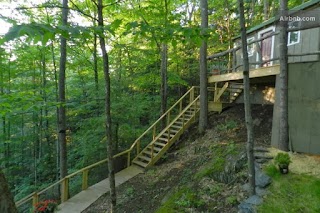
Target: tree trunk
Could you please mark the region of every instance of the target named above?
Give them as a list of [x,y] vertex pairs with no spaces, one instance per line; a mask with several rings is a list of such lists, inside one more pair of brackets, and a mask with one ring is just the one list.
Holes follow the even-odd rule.
[[264,21],[268,20],[269,16],[269,0],[264,0],[264,12],[263,10],[264,14]]
[[[106,93],[105,102],[106,124],[106,136],[107,140],[108,158],[108,166],[110,190],[111,198],[111,212],[115,212],[116,200],[115,176],[113,157],[113,145],[112,138],[111,119],[111,115],[110,110],[111,106],[110,99],[110,91],[111,93],[110,86],[109,63],[108,54],[106,50],[105,38],[103,36],[103,32],[99,34],[100,44],[102,53],[103,61],[103,66],[105,82],[105,87]],[[98,26],[100,26],[102,30],[104,25],[103,20],[103,7],[102,0],[98,0]]]
[[9,189],[8,183],[1,169],[0,170],[0,208],[0,212],[3,213],[17,213],[18,211],[15,205],[13,197]]
[[[66,134],[66,109],[65,102],[66,104],[65,95],[65,73],[66,69],[67,47],[67,39],[62,36],[61,35],[60,48],[60,52],[61,56],[60,56],[59,79],[58,84],[59,93],[58,91],[60,105],[59,106],[58,114],[59,119],[58,126],[58,137],[60,148],[60,179],[64,178],[67,174],[67,157]],[[68,4],[68,0],[63,0],[62,19],[62,25],[66,26],[68,23],[68,8],[67,10]]]
[[243,69],[244,83],[244,97],[245,115],[245,119],[247,131],[247,148],[248,166],[249,176],[250,194],[252,195],[256,194],[255,187],[255,175],[254,160],[253,149],[254,145],[253,130],[253,125],[251,113],[250,90],[249,66],[249,62],[247,48],[247,38],[245,24],[245,23],[243,0],[238,0],[239,6],[240,21],[241,33],[241,40],[243,57],[244,71]]
[[[199,129],[200,135],[204,133],[207,127],[208,123],[208,104],[207,83],[208,85],[207,78],[207,38],[203,38],[202,43],[200,50],[200,112],[199,125]],[[208,27],[208,4],[207,0],[201,0],[200,2],[201,14],[201,22],[202,36],[205,36],[205,32]]]
[[[167,108],[167,52],[168,48],[167,44],[163,43],[161,46],[161,69],[160,67],[161,73],[161,95],[161,115],[165,113]],[[164,126],[166,126],[165,124]]]
[[[279,77],[280,97],[279,101],[280,111],[280,118],[279,141],[279,149],[284,151],[288,151],[289,149],[288,123],[288,56],[287,51],[288,53],[287,42],[288,36],[287,29],[288,23],[285,21],[280,21],[279,47],[280,51],[280,72]],[[281,16],[286,16],[287,12],[287,7],[288,3],[287,0],[280,0],[280,12]]]

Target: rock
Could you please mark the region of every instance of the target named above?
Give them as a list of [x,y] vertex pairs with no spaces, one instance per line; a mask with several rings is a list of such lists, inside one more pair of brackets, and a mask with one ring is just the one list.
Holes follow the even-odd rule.
[[258,187],[256,187],[256,194],[261,197],[262,197],[268,194],[268,191],[266,189]]
[[256,159],[255,162],[261,164],[263,164],[269,161],[269,159],[259,158],[261,159]]
[[255,209],[254,209],[253,205],[245,202],[243,202],[239,204],[238,207],[238,211],[239,209],[238,213],[256,213]]
[[255,205],[259,205],[262,204],[262,199],[261,197],[257,195],[254,195],[250,197],[243,202],[245,202],[249,204]]
[[254,153],[254,157],[260,159],[273,159],[273,157],[265,154],[263,153]]
[[[264,196],[268,193],[266,189],[258,187],[256,187],[256,193],[257,195],[262,197],[263,196]],[[249,183],[245,183],[247,184],[242,185],[242,189],[248,192],[249,192]]]
[[256,166],[255,167],[255,176],[256,186],[262,188],[264,188],[268,186],[271,182],[271,178],[267,175],[263,173],[261,169]]
[[262,147],[254,147],[254,151],[257,152],[268,152],[270,151],[266,148]]

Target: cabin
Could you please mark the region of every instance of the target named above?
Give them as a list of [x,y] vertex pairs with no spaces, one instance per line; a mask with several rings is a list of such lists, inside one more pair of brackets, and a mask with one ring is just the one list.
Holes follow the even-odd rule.
[[[273,119],[271,143],[272,147],[278,147],[279,137],[279,89],[278,80],[280,71],[279,60],[279,23],[283,18],[287,18],[288,24],[288,98],[289,110],[288,114],[289,130],[289,146],[292,151],[313,154],[320,154],[320,75],[320,0],[312,0],[297,7],[291,10],[288,17],[275,17],[251,29],[247,30],[248,52],[250,67],[250,87],[252,104],[273,104],[274,108],[273,113]],[[218,92],[222,93],[221,97],[227,97],[227,101],[220,99],[222,109],[224,103],[243,103],[243,92],[242,94],[243,82],[242,72],[243,66],[242,61],[241,38],[239,36],[234,39],[234,48],[207,57],[209,61],[208,65],[211,72],[208,78],[208,82],[216,88]],[[209,108],[213,106],[209,103]]]

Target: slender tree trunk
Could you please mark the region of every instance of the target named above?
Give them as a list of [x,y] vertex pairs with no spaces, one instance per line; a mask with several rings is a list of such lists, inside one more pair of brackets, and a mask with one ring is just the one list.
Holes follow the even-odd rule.
[[269,0],[264,0],[264,12],[263,10],[264,14],[264,19],[265,21],[268,20],[269,16]]
[[168,48],[167,44],[163,43],[161,46],[161,69],[160,67],[161,73],[161,95],[161,114],[163,114],[166,112],[167,106],[167,54]]
[[[207,37],[203,38],[202,43],[200,50],[200,111],[199,126],[199,130],[200,134],[203,134],[207,128],[208,122],[208,102],[207,83],[208,85],[207,76]],[[205,36],[205,32],[208,27],[208,4],[207,0],[201,0],[200,2],[201,16],[201,22],[202,36]]]
[[[60,101],[59,110],[59,114],[58,133],[58,137],[60,148],[60,179],[64,178],[67,174],[67,157],[66,134],[66,109],[65,102],[66,104],[65,93],[65,73],[66,69],[67,47],[67,39],[62,36],[61,35],[60,42],[60,52],[61,56],[60,57],[59,78],[58,85],[59,83],[58,89],[59,87],[59,103]],[[63,0],[62,19],[62,25],[67,26],[68,22],[68,0]]]
[[[166,42],[163,42],[160,47],[161,61],[160,67],[161,77],[161,86],[160,91],[161,103],[161,107],[160,112],[161,110],[161,115],[165,113],[167,109],[167,90],[168,86],[167,81],[167,75],[168,55],[168,46]],[[168,21],[168,0],[164,0],[164,11],[165,9],[164,24],[165,28],[167,27]],[[162,126],[164,129],[167,124],[165,120],[166,119],[163,119]]]
[[252,195],[256,194],[255,187],[255,174],[254,157],[253,152],[254,144],[253,129],[253,125],[251,113],[250,90],[249,66],[249,62],[247,48],[247,38],[245,24],[244,8],[243,4],[243,0],[238,0],[239,6],[240,21],[241,33],[241,38],[243,58],[244,70],[243,69],[244,83],[244,95],[245,115],[245,119],[247,131],[247,150],[248,164],[249,176],[250,194]]
[[[105,82],[106,97],[105,98],[105,103],[106,123],[105,121],[106,127],[107,148],[108,150],[108,166],[110,190],[111,198],[111,212],[115,212],[116,200],[115,176],[113,156],[113,144],[112,139],[111,118],[111,114],[110,110],[111,106],[110,99],[110,93],[111,91],[110,86],[109,63],[108,52],[107,54],[105,39],[102,32],[99,36],[100,44],[102,53],[103,61],[103,66]],[[102,0],[98,0],[98,26],[100,26],[102,30],[104,25],[103,20],[103,5]]]
[[[279,145],[279,149],[284,151],[288,151],[289,149],[288,123],[288,56],[287,51],[288,53],[287,42],[288,36],[287,29],[288,25],[287,21],[280,21],[279,47],[280,51],[280,72],[279,77],[280,97],[279,101],[280,109],[280,114]],[[288,0],[280,0],[280,12],[281,16],[286,16],[288,7]]]
[[12,195],[9,189],[8,183],[1,169],[0,170],[0,208],[0,212],[3,213],[17,213],[18,211],[15,205],[15,203]]

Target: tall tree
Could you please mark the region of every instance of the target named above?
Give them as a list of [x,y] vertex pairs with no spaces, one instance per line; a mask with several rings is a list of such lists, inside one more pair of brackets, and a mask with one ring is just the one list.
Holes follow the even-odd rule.
[[15,205],[13,197],[9,189],[9,187],[6,179],[1,169],[0,170],[0,192],[1,190],[0,197],[0,212],[3,213],[17,213],[18,211]]
[[208,104],[207,83],[208,85],[207,76],[207,39],[206,32],[208,28],[208,4],[207,0],[200,0],[201,17],[202,43],[200,49],[200,110],[199,127],[199,131],[201,134],[204,133],[207,127],[208,123]]
[[[288,56],[287,51],[288,53],[287,43],[288,35],[287,30],[288,24],[285,18],[284,20],[280,20],[279,46],[280,52],[280,72],[279,77],[280,97],[279,101],[280,109],[280,118],[279,141],[279,149],[284,151],[288,151],[289,149],[288,123]],[[284,17],[287,15],[288,5],[288,0],[280,0],[280,15]]]
[[[66,62],[67,56],[67,39],[62,35],[60,39],[60,59],[58,88],[59,90],[58,99],[60,103],[58,112],[59,114],[58,119],[59,117],[58,126],[58,137],[60,148],[60,178],[64,178],[67,174],[67,156],[66,133],[66,110],[65,83]],[[62,17],[62,25],[67,27],[68,23],[68,0],[63,0]]]
[[[161,95],[161,114],[163,114],[166,112],[167,106],[167,86],[168,88],[167,79],[167,70],[168,64],[167,66],[168,56],[168,46],[166,42],[163,42],[161,45],[161,68]],[[168,22],[168,0],[164,0],[164,8],[165,12],[164,19],[164,27],[167,28]]]
[[106,93],[105,98],[105,107],[106,121],[105,119],[106,132],[108,156],[108,168],[109,176],[108,174],[111,196],[111,212],[115,212],[116,200],[115,175],[113,157],[113,145],[112,136],[111,119],[111,115],[110,90],[111,92],[110,86],[109,63],[109,59],[108,54],[106,50],[106,44],[104,36],[104,31],[103,10],[104,6],[103,5],[102,0],[98,0],[97,8],[98,10],[98,25],[102,31],[99,35],[100,44],[102,53],[103,61],[103,67],[105,82],[105,89]]
[[238,0],[239,7],[240,21],[241,35],[241,39],[243,59],[244,71],[243,69],[244,83],[244,95],[245,115],[245,119],[247,131],[247,147],[246,145],[247,150],[248,166],[249,176],[250,194],[253,195],[256,193],[255,190],[255,175],[254,160],[253,149],[254,145],[253,130],[253,125],[251,113],[250,90],[249,66],[249,62],[247,48],[247,39],[245,23],[244,9],[243,0]]

